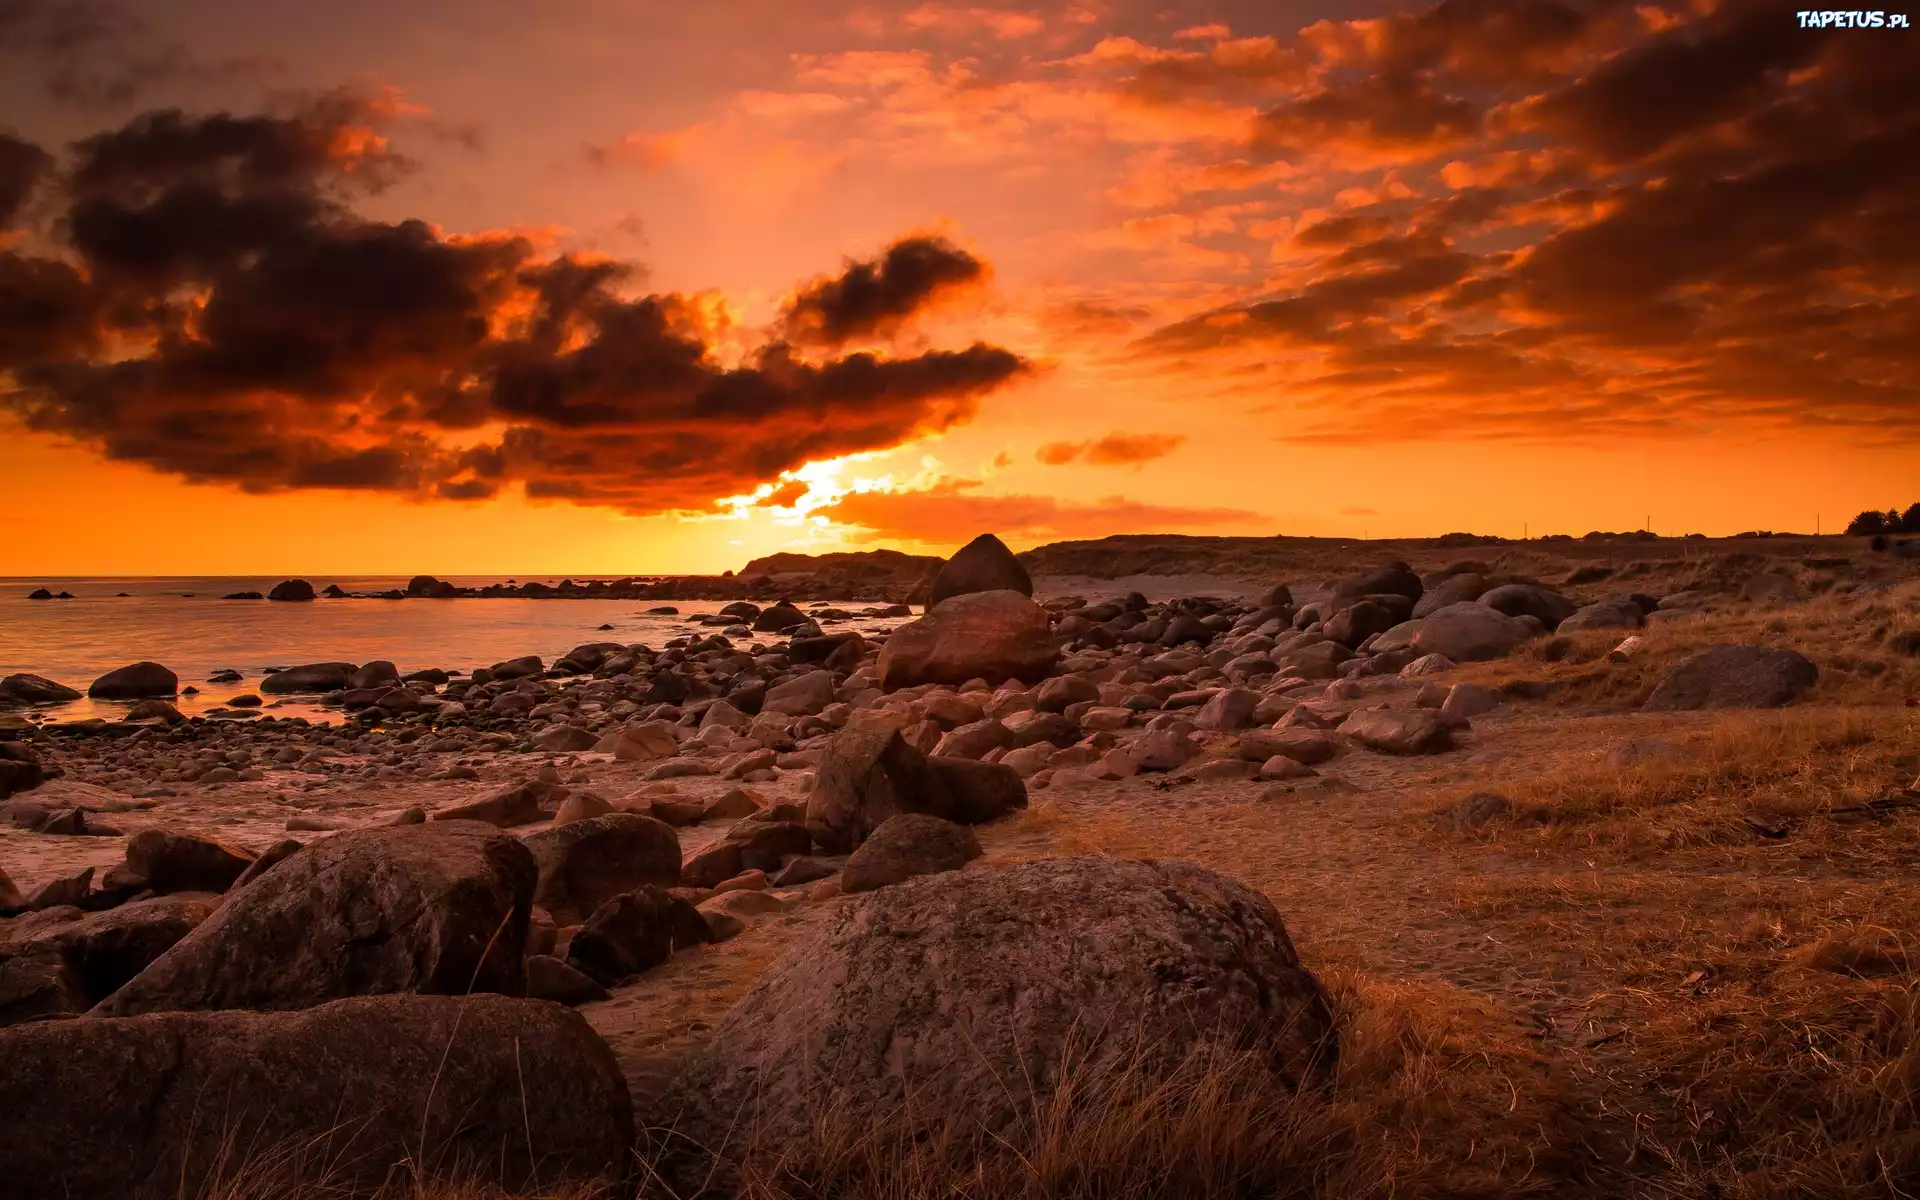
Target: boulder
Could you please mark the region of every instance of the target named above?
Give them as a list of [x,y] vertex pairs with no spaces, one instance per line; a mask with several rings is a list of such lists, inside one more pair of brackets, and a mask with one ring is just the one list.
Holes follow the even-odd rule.
[[904,813],[885,820],[849,857],[842,872],[842,890],[846,893],[865,892],[903,882],[909,878],[956,870],[983,854],[977,838],[967,827],[924,814]]
[[157,720],[164,724],[177,725],[186,720],[185,716],[172,704],[166,700],[154,698],[135,702],[130,705],[124,719],[130,722]]
[[1394,611],[1381,602],[1371,599],[1361,599],[1336,614],[1327,622],[1325,632],[1328,638],[1350,649],[1358,648],[1367,638],[1392,628],[1399,620]]
[[0,702],[9,702],[19,704],[50,704],[70,702],[81,698],[82,692],[37,675],[22,673],[16,673],[0,679]]
[[154,828],[140,831],[129,838],[125,851],[125,870],[156,892],[202,891],[218,893],[226,891],[254,861],[254,853],[193,834]]
[[584,729],[562,723],[554,723],[540,730],[532,739],[537,747],[550,753],[572,753],[592,750],[600,740],[596,735]]
[[1549,632],[1555,630],[1559,624],[1576,611],[1578,606],[1564,595],[1540,585],[1513,583],[1493,588],[1480,596],[1477,602],[1511,617],[1532,616],[1539,620]]
[[1642,711],[1676,711],[1715,708],[1758,708],[1782,706],[1800,697],[1817,683],[1819,672],[1815,664],[1796,651],[1749,645],[1716,646],[1689,656],[1664,673],[1643,705]]
[[1416,755],[1438,753],[1451,748],[1452,742],[1447,725],[1429,709],[1364,710],[1351,714],[1339,727],[1339,732],[1366,748],[1383,753],[1399,755]]
[[1028,795],[1024,780],[1012,767],[1001,764],[934,756],[928,760],[950,799],[950,806],[944,816],[956,822],[969,825],[986,823],[1028,806]]
[[111,995],[187,935],[211,914],[214,906],[203,900],[180,897],[159,897],[129,903],[14,940],[7,948],[11,953],[31,953],[43,947],[59,954],[70,968],[85,999],[83,1010]]
[[13,795],[39,787],[45,780],[45,773],[36,753],[28,744],[19,742],[0,742],[0,801]]
[[894,630],[882,649],[877,666],[879,687],[888,691],[924,683],[960,684],[979,677],[994,685],[1012,678],[1031,683],[1048,676],[1060,656],[1046,611],[1022,594],[1009,590],[966,593],[938,604],[925,615]]
[[554,795],[556,789],[554,785],[535,779],[504,786],[484,796],[431,813],[429,819],[433,821],[480,821],[501,828],[510,828],[547,819],[542,805]]
[[671,888],[680,884],[681,848],[674,828],[650,816],[620,812],[578,820],[528,835],[522,842],[534,858],[538,874],[533,903],[559,916],[585,915],[611,899],[647,883]]
[[1222,688],[1214,693],[1202,706],[1194,718],[1195,728],[1213,731],[1232,731],[1249,728],[1254,722],[1252,715],[1261,698],[1258,693],[1243,688]]
[[1036,710],[1048,713],[1063,713],[1070,706],[1077,703],[1097,703],[1100,697],[1099,687],[1084,676],[1068,674],[1049,678],[1040,683],[1034,693],[1034,706]]
[[1419,654],[1441,654],[1456,663],[1489,660],[1502,657],[1533,635],[1533,630],[1524,622],[1476,602],[1462,602],[1440,609],[1425,617],[1401,623],[1380,636],[1373,646],[1374,654],[1409,649]]
[[788,601],[782,600],[761,612],[753,621],[751,628],[753,632],[784,632],[807,624],[808,620],[805,614]]
[[932,608],[955,596],[998,591],[1011,591],[1030,598],[1034,588],[1027,571],[1005,544],[992,534],[982,534],[960,549],[940,567],[933,581],[928,604]]
[[529,999],[547,1000],[570,1006],[611,999],[611,993],[565,961],[548,955],[529,955],[527,962],[527,995]]
[[1245,761],[1264,762],[1275,756],[1283,756],[1305,765],[1313,765],[1332,759],[1338,750],[1336,742],[1322,734],[1299,728],[1253,730],[1241,735],[1236,746],[1237,755]]
[[1793,577],[1778,573],[1763,573],[1748,579],[1742,587],[1740,593],[1741,599],[1761,603],[1794,603],[1805,599],[1805,595],[1799,584]]
[[837,685],[834,672],[826,670],[813,670],[768,689],[761,705],[762,712],[794,716],[817,714],[834,701]]
[[475,822],[437,822],[343,832],[309,845],[230,897],[204,922],[93,1011],[102,1016],[223,1008],[290,1009],[310,1007],[345,996],[405,992],[464,994],[470,990],[522,994],[524,949],[537,870],[532,855],[513,837]]
[[300,665],[265,676],[260,683],[259,691],[269,694],[322,693],[346,689],[356,668],[354,664],[342,662],[325,662]]
[[1472,683],[1459,683],[1449,689],[1439,708],[1442,717],[1448,720],[1468,719],[1493,710],[1500,704],[1498,694],[1488,687]]
[[496,680],[510,680],[541,675],[545,669],[543,660],[533,655],[527,655],[493,664],[490,669],[492,678]]
[[627,1087],[611,1052],[580,1016],[559,1005],[500,997],[386,996],[346,999],[298,1013],[167,1013],[124,1019],[35,1023],[0,1032],[0,1108],[10,1115],[0,1146],[0,1173],[15,1200],[152,1200],[231,1194],[217,1179],[239,1146],[305,1175],[328,1194],[366,1194],[386,1183],[397,1162],[417,1163],[426,1173],[478,1172],[477,1182],[517,1192],[568,1180],[617,1182],[627,1170],[634,1128]]
[[1645,625],[1645,615],[1641,605],[1630,599],[1610,599],[1587,605],[1578,609],[1559,623],[1556,632],[1567,633],[1590,629],[1636,629]]
[[349,675],[346,686],[349,689],[364,689],[385,688],[399,685],[401,681],[396,665],[389,660],[375,660],[360,666]]
[[624,726],[603,738],[595,747],[597,751],[612,754],[616,761],[631,762],[673,757],[678,753],[679,744],[672,723],[660,720],[652,720]]
[[939,816],[951,816],[953,801],[946,784],[924,754],[905,743],[896,720],[886,713],[860,713],[828,743],[816,768],[807,806],[806,827],[815,842],[830,852],[841,853],[853,849],[885,819],[902,812],[921,812]]
[[111,671],[95,680],[88,689],[88,696],[95,699],[130,700],[152,697],[166,697],[178,694],[178,678],[175,673],[158,663],[142,661]]
[[1345,579],[1336,584],[1332,590],[1332,603],[1336,611],[1350,606],[1366,595],[1391,594],[1405,597],[1410,602],[1417,602],[1422,596],[1422,582],[1404,561],[1389,562],[1373,571]]
[[315,600],[315,592],[310,582],[302,579],[293,579],[280,582],[271,589],[266,598],[271,601],[288,602],[309,602]]
[[604,987],[613,987],[666,961],[672,952],[711,941],[706,921],[690,902],[654,886],[644,886],[611,899],[594,910],[568,944],[567,963]]
[[1424,593],[1415,604],[1411,614],[1414,619],[1422,618],[1451,605],[1479,599],[1492,585],[1485,575],[1474,571],[1449,576]]
[[[85,1012],[89,1003],[84,985],[78,974],[57,947],[44,944],[28,948],[0,942],[0,1028],[51,1018],[72,1017]],[[11,1131],[0,1138],[0,1147],[16,1134]]]
[[[729,1130],[754,1128],[767,1155],[806,1151],[826,1113],[856,1129],[957,1134],[959,1153],[994,1153],[992,1138],[1041,1110],[1070,1070],[1075,1088],[1095,1087],[1113,1071],[1148,1085],[1193,1055],[1217,1049],[1252,1050],[1277,1091],[1320,1077],[1336,1056],[1332,1011],[1316,979],[1300,965],[1278,912],[1258,891],[1190,864],[1088,856],[944,873],[876,891],[826,911],[817,929],[763,975],[669,1089],[663,1109],[695,1145],[718,1146]],[[672,1164],[697,1179],[707,1163]]]

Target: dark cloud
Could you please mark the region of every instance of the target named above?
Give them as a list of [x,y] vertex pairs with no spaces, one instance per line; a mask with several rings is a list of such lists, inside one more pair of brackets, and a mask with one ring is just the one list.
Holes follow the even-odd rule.
[[836,347],[853,340],[889,333],[939,294],[981,280],[986,272],[983,262],[943,238],[918,236],[897,241],[878,259],[849,262],[841,275],[813,282],[801,290],[788,305],[782,322],[785,335],[796,342]]
[[0,234],[12,228],[30,196],[53,165],[52,155],[35,145],[0,131]]
[[1173,373],[1214,372],[1225,394],[1285,399],[1285,440],[1360,441],[1436,435],[1564,440],[1737,428],[1849,433],[1913,441],[1920,430],[1920,104],[1909,41],[1865,31],[1804,32],[1789,12],[1748,0],[1693,7],[1454,0],[1374,22],[1314,27],[1300,41],[1325,67],[1315,86],[1270,110],[1265,135],[1277,151],[1396,171],[1396,185],[1293,232],[1281,277],[1289,286],[1162,327],[1135,344]]
[[1128,433],[1116,431],[1094,440],[1079,442],[1055,442],[1042,445],[1035,454],[1042,464],[1058,466],[1082,460],[1091,465],[1112,465],[1135,466],[1164,457],[1174,452],[1187,440],[1184,435],[1152,433]]
[[[0,407],[30,428],[78,439],[112,458],[260,492],[304,487],[376,490],[453,500],[485,499],[516,483],[530,496],[644,511],[706,507],[817,458],[885,448],[973,417],[979,397],[1027,370],[1018,355],[982,344],[897,358],[862,352],[815,360],[781,340],[762,345],[743,362],[721,361],[703,304],[681,294],[634,294],[645,273],[632,264],[572,257],[542,258],[526,239],[505,235],[450,237],[421,221],[369,222],[351,209],[354,195],[379,188],[405,165],[379,134],[380,108],[333,99],[286,118],[151,114],[75,145],[59,228],[71,258],[0,255]],[[916,237],[800,297],[822,333],[877,328],[909,314],[940,288],[984,270],[978,261]]]
[[271,71],[273,64],[258,58],[203,59],[177,43],[156,43],[148,26],[127,6],[107,0],[0,0],[0,63],[23,76],[37,79],[48,95],[64,104],[107,109],[132,104],[160,86],[257,79]]

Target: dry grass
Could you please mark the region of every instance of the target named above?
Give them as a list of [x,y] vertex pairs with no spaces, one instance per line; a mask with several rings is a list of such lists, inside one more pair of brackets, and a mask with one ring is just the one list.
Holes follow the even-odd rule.
[[750,1151],[714,1170],[733,1193],[755,1200],[1001,1200],[1090,1200],[1129,1197],[1181,1200],[1228,1196],[1272,1198],[1511,1197],[1558,1194],[1577,1183],[1578,1107],[1520,1031],[1453,989],[1430,985],[1390,985],[1344,971],[1327,979],[1341,1035],[1338,1064],[1323,1088],[1295,1096],[1277,1088],[1259,1054],[1201,1050],[1170,1072],[1131,1068],[1098,1076],[1065,1068],[1060,1086],[1040,1097],[1017,1127],[982,1135],[956,1123],[928,1136],[923,1123],[902,1120],[896,1127],[856,1127],[823,1114],[808,1146]]
[[[1902,812],[1920,801],[1902,791],[1920,769],[1920,710],[1857,708],[1728,714],[1701,734],[1677,742],[1641,741],[1639,761],[1603,760],[1571,763],[1516,781],[1502,790],[1514,806],[1504,818],[1482,830],[1483,836],[1568,837],[1582,844],[1661,849],[1707,845],[1743,845],[1794,838],[1798,847],[1859,848],[1866,833],[1904,849],[1914,843],[1906,830],[1920,814]],[[1449,811],[1459,798],[1451,794],[1432,807],[1436,813]]]
[[1820,680],[1805,701],[1812,704],[1903,705],[1920,695],[1920,587],[1905,585],[1889,591],[1862,596],[1825,596],[1786,606],[1756,606],[1734,603],[1718,611],[1638,630],[1644,645],[1624,664],[1607,661],[1608,652],[1628,636],[1625,630],[1595,630],[1535,639],[1504,660],[1467,667],[1449,678],[1500,687],[1520,681],[1557,683],[1554,702],[1567,707],[1635,708],[1646,699],[1663,672],[1687,655],[1714,645],[1757,644],[1789,648],[1804,654],[1820,668]]

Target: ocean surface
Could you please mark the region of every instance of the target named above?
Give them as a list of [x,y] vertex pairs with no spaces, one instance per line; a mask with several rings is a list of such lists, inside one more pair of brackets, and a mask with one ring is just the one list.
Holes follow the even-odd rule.
[[[310,662],[392,660],[402,673],[431,667],[465,671],[532,653],[550,663],[576,645],[598,640],[659,647],[683,634],[717,632],[688,619],[717,613],[728,601],[670,601],[453,598],[441,600],[318,599],[310,603],[222,600],[227,593],[269,590],[284,577],[0,578],[0,674],[33,673],[81,690],[109,670],[145,659],[163,664],[201,692],[175,702],[188,715],[221,706],[235,694],[257,693],[264,669]],[[127,704],[86,700],[37,710],[51,719],[116,718]],[[309,577],[317,590],[335,582],[348,592],[374,592],[406,587],[407,577],[327,578]],[[295,699],[279,706],[265,695],[271,715],[338,721],[341,713]],[[246,677],[239,684],[209,684],[208,675],[228,667]],[[829,628],[882,629],[899,622],[855,619]],[[463,587],[505,582],[506,576],[457,577],[447,580]],[[71,600],[28,601],[26,595],[42,587],[53,593],[71,592]],[[645,609],[665,604],[678,608],[678,616],[648,615]],[[858,611],[865,602],[818,602]]]

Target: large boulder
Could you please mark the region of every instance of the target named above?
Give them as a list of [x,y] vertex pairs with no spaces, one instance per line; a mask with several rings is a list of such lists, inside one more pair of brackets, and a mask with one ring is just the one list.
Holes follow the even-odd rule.
[[456,994],[477,991],[523,994],[525,941],[537,871],[532,855],[518,840],[480,822],[439,822],[343,832],[307,846],[229,897],[214,914],[93,1011],[100,1016],[127,1016],[150,1012],[236,1008],[297,1010],[346,996],[400,992]]
[[246,870],[255,859],[254,853],[193,834],[153,828],[136,833],[126,843],[124,874],[158,893],[188,891],[225,892]]
[[1676,711],[1715,708],[1758,708],[1782,706],[1798,698],[1817,683],[1819,672],[1814,663],[1795,651],[1758,646],[1728,645],[1714,647],[1688,656],[1665,673],[1642,706],[1643,711]]
[[651,816],[618,812],[568,822],[527,836],[523,843],[532,855],[539,874],[533,902],[557,916],[589,913],[607,901],[646,883],[669,887],[680,884],[681,849],[675,829]]
[[706,920],[689,901],[650,884],[613,898],[595,909],[569,942],[567,963],[604,987],[613,987],[666,961],[674,950],[690,948],[711,939]]
[[[13,943],[0,943],[0,1028],[33,1021],[76,1016],[86,1011],[89,1003],[85,987],[77,972],[57,947],[45,944],[26,947]],[[0,1134],[0,1146],[5,1143],[9,1134]]]
[[279,583],[272,588],[266,598],[271,601],[290,602],[312,602],[315,598],[315,592],[310,582],[303,579],[291,579]]
[[1562,621],[1574,614],[1578,607],[1574,602],[1558,592],[1537,584],[1511,583],[1490,589],[1478,598],[1479,603],[1511,617],[1532,616],[1541,621],[1548,630],[1555,630]]
[[1090,1089],[1120,1070],[1145,1086],[1202,1049],[1252,1050],[1276,1090],[1292,1089],[1330,1065],[1336,1046],[1332,1014],[1319,984],[1300,964],[1279,915],[1265,896],[1230,879],[1188,864],[1088,856],[944,873],[884,888],[826,912],[819,927],[760,979],[670,1089],[660,1123],[671,1121],[694,1142],[716,1147],[729,1129],[752,1128],[769,1155],[806,1150],[824,1113],[856,1130],[955,1132],[963,1153],[1030,1118],[1065,1081]]
[[95,699],[124,700],[172,696],[178,694],[178,677],[174,672],[159,664],[149,661],[142,661],[111,671],[95,680],[88,689],[88,696]]
[[33,748],[26,743],[3,741],[0,745],[0,801],[13,795],[39,787],[45,780],[45,772]]
[[323,662],[297,666],[268,675],[261,681],[259,691],[270,694],[321,693],[346,689],[356,668],[355,664],[343,662]]
[[1004,590],[1017,592],[1031,598],[1033,586],[1028,572],[1004,543],[992,534],[982,534],[955,553],[938,571],[933,580],[928,605],[934,607],[955,596]]
[[1405,597],[1410,602],[1418,602],[1422,593],[1422,583],[1419,576],[1403,561],[1395,561],[1383,565],[1375,570],[1340,581],[1332,589],[1332,605],[1335,610],[1346,608],[1368,595],[1391,594]]
[[79,691],[43,677],[25,673],[16,673],[0,679],[0,703],[29,704],[48,704],[63,703],[80,699],[82,695]]
[[982,849],[970,828],[923,814],[903,813],[887,819],[850,856],[842,872],[842,890],[847,893],[860,893],[904,882],[909,878],[956,870],[982,855]]
[[1439,653],[1454,662],[1486,661],[1502,657],[1532,636],[1534,631],[1526,623],[1477,602],[1461,602],[1438,610],[1425,617],[1404,622],[1381,635],[1371,648],[1375,654],[1407,649],[1419,654]]
[[795,716],[817,714],[834,701],[837,684],[833,671],[823,669],[810,671],[768,689],[761,705],[761,712]]
[[197,927],[214,911],[211,903],[186,897],[158,897],[125,904],[16,939],[6,948],[9,954],[30,953],[45,947],[59,955],[72,970],[88,1007],[114,993]]
[[1411,614],[1413,618],[1423,618],[1449,605],[1476,600],[1493,586],[1485,575],[1477,572],[1465,572],[1446,577],[1424,592],[1415,605]]
[[1382,753],[1400,755],[1418,755],[1439,753],[1452,747],[1448,726],[1430,710],[1421,708],[1389,710],[1385,709],[1357,711],[1346,718],[1339,727],[1339,732],[1366,748]]
[[[426,1175],[464,1173],[516,1193],[571,1180],[618,1182],[627,1171],[634,1125],[627,1087],[610,1050],[579,1015],[557,1004],[500,997],[385,996],[342,1000],[298,1013],[168,1013],[124,1019],[34,1023],[0,1032],[0,1109],[9,1115],[0,1142],[0,1173],[13,1200],[159,1200],[230,1193],[216,1183],[244,1167],[280,1166],[328,1194],[366,1194],[388,1182],[396,1163],[413,1163]],[[258,1194],[308,1194],[304,1188],[264,1187]]]
[[1060,656],[1046,611],[1016,590],[969,592],[938,603],[925,616],[896,628],[883,646],[878,662],[878,686],[888,691],[924,683],[960,684],[979,676],[994,684],[1013,678],[1030,684],[1048,676]]
[[1608,630],[1641,628],[1645,623],[1644,610],[1632,599],[1620,598],[1601,601],[1582,607],[1561,621],[1557,627],[1557,632],[1568,633],[1591,629]]
[[962,824],[983,824],[1028,806],[1028,796],[1024,780],[1012,767],[1002,764],[936,756],[929,760],[949,800],[949,806],[944,813],[934,814]]
[[887,818],[902,812],[920,812],[943,817],[952,815],[953,801],[945,781],[923,753],[904,741],[897,722],[880,713],[860,713],[829,741],[816,768],[807,806],[806,827],[814,842],[830,852],[841,853],[853,849]]

